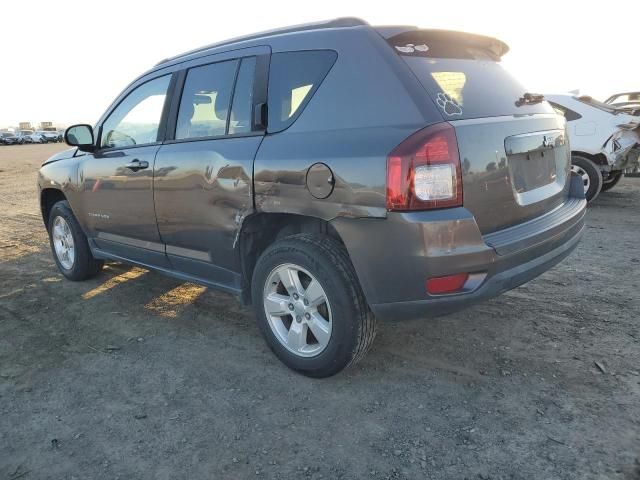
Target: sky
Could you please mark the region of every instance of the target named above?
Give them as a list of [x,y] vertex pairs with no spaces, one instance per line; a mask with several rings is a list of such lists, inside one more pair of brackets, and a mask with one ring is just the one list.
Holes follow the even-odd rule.
[[197,47],[240,35],[296,24],[345,16],[360,17],[373,25],[392,24],[416,25],[420,27],[459,30],[494,36],[506,42],[511,50],[503,59],[503,65],[532,92],[558,93],[576,90],[602,100],[616,92],[640,89],[639,31],[634,22],[640,15],[640,1],[527,1],[455,0],[443,1],[325,0],[321,2],[264,0],[260,1],[181,0],[177,2],[120,0],[89,2],[85,0],[33,1],[18,15],[3,16],[0,22],[0,44],[4,47],[0,65],[0,128],[21,122],[94,123],[124,87],[136,77],[162,59]]

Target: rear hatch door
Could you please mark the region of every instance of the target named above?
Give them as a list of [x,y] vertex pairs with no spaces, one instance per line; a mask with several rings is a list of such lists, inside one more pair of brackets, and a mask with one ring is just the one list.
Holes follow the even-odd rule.
[[545,101],[526,96],[527,90],[499,64],[500,56],[508,50],[505,44],[489,37],[447,31],[413,30],[390,37],[386,40],[410,68],[439,110],[442,118],[455,127],[462,167],[464,207],[473,213],[482,233],[490,233],[534,218],[562,204],[568,196],[570,159],[570,150],[565,134],[565,120]]
[[484,119],[470,119],[451,122],[455,126],[462,167],[464,206],[473,213],[482,233],[490,233],[539,216],[563,203],[568,195],[569,179],[569,150],[564,131],[564,121],[554,114],[517,117],[494,117],[488,122]]

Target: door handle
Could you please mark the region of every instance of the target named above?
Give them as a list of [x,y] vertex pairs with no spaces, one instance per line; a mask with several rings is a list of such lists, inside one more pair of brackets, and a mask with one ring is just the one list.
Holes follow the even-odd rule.
[[149,164],[147,161],[141,161],[137,159],[135,159],[129,163],[125,165],[125,167],[135,172],[139,170],[145,169],[148,168]]

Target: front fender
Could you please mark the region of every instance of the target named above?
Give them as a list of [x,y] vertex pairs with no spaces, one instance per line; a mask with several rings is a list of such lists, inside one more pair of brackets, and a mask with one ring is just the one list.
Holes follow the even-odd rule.
[[68,149],[53,155],[44,162],[43,166],[57,161],[75,157],[77,150],[77,146],[72,148]]
[[74,214],[78,217],[76,210],[78,203],[79,192],[78,175],[78,163],[76,158],[72,157],[53,161],[48,161],[39,169],[37,183],[42,214],[43,202],[43,196],[47,190],[56,190],[61,192],[67,199]]

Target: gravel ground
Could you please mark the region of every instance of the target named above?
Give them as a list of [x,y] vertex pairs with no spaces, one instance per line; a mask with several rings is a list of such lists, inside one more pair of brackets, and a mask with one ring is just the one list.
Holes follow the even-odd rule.
[[586,237],[573,255],[543,276],[501,297],[455,315],[398,324],[382,324],[372,350],[361,364],[330,379],[312,380],[289,371],[276,360],[258,334],[253,315],[231,296],[120,264],[110,264],[98,278],[78,284],[64,280],[54,267],[38,208],[35,185],[38,164],[62,145],[0,147],[0,479],[196,479],[205,478],[416,479],[640,479],[640,214],[640,178],[626,178],[611,192],[602,194],[589,211]]

